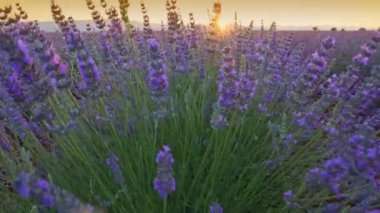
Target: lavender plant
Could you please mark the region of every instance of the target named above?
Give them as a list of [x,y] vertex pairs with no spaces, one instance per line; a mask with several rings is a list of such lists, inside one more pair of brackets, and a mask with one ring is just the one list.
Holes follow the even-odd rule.
[[57,32],[42,32],[38,22],[28,21],[27,9],[18,4],[0,7],[0,201],[0,209],[9,212],[110,212],[232,212],[376,212],[379,208],[380,147],[379,142],[380,57],[377,51],[380,40],[379,32],[342,33],[308,32],[282,32],[274,22],[267,31],[264,22],[257,32],[252,21],[249,27],[239,24],[239,14],[235,13],[235,26],[223,30],[219,24],[222,13],[222,1],[215,1],[208,25],[199,24],[196,13],[190,13],[188,25],[176,0],[166,0],[167,26],[162,20],[162,31],[156,31],[149,17],[147,2],[140,3],[144,24],[142,29],[133,26],[128,13],[130,1],[120,0],[115,8],[110,1],[101,0],[98,8],[95,1],[87,0],[86,4],[93,20],[84,33],[74,18],[63,13],[63,8],[55,1],[51,1],[51,14],[57,26]]

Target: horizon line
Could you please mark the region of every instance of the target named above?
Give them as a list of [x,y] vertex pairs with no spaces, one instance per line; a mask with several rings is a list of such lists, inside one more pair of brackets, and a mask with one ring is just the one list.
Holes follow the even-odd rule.
[[[284,25],[278,24],[276,21],[276,27],[279,28],[310,28],[317,27],[319,30],[324,29],[330,30],[335,27],[338,31],[342,29],[349,29],[354,30],[354,29],[358,30],[362,28],[363,28],[370,31],[375,30],[375,31],[380,29],[380,25],[379,27],[366,27],[354,25],[336,25],[330,24],[312,25],[314,24],[306,25]],[[75,19],[76,23],[78,20],[79,22],[83,21],[88,22],[93,22],[93,20],[91,19]],[[49,22],[54,23],[54,20],[35,20],[41,23],[42,22]],[[135,20],[131,20],[129,21],[134,22],[139,24],[143,24],[143,22],[141,21]],[[224,27],[229,27],[235,23],[231,22],[226,24],[225,23]],[[154,25],[160,25],[161,27],[161,23],[157,22],[152,22],[149,24]],[[273,23],[274,22],[268,22],[268,24],[266,25],[264,23],[264,26],[271,26],[269,25]],[[209,25],[206,23],[199,23],[196,25]],[[262,26],[260,25],[254,25],[254,28],[259,28]],[[246,25],[242,24],[241,26],[248,26],[250,25]]]

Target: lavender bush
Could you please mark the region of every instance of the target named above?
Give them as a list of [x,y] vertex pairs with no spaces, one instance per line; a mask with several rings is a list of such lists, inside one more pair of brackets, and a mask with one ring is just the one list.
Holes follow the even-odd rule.
[[85,2],[93,21],[82,33],[72,16],[66,16],[58,2],[51,1],[51,12],[58,32],[44,32],[37,21],[28,21],[27,9],[18,4],[0,7],[0,201],[0,212],[214,212],[378,212],[380,208],[380,59],[379,52],[380,32],[278,32],[276,22],[266,31],[263,22],[260,30],[255,30],[253,21],[249,26],[238,25],[237,14],[232,29],[222,30],[218,24],[222,13],[222,2],[215,1],[208,26],[198,25],[195,14],[181,14],[176,0],[166,0],[167,24],[163,23],[161,31],[153,30],[149,17],[149,4],[140,3],[144,26],[142,30],[134,26],[128,16],[129,1],[120,0],[116,6],[105,0],[100,0],[100,6],[91,0]]

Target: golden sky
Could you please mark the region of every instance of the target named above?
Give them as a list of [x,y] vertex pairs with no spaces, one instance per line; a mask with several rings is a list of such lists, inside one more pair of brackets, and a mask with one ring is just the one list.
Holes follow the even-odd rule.
[[[274,21],[283,26],[308,26],[312,25],[355,26],[360,26],[368,28],[378,28],[380,25],[380,0],[221,0],[222,4],[222,12],[221,25],[233,22],[235,10],[238,14],[238,19],[244,25],[248,25],[253,18],[258,26],[262,18],[268,24]],[[208,15],[207,10],[212,10],[212,5],[214,0],[177,0],[182,15],[187,22],[188,12],[193,12],[197,22],[208,23]],[[0,0],[0,6],[11,3],[20,2],[28,13],[30,18],[34,20],[51,20],[49,5],[51,0]],[[90,19],[90,14],[86,7],[85,0],[57,0],[62,7],[66,16],[73,16],[75,20],[84,19]],[[152,22],[159,23],[166,18],[165,4],[166,0],[145,0],[148,11]],[[129,12],[131,20],[142,21],[142,17],[139,4],[140,0],[130,0],[131,6]],[[117,0],[107,0],[112,5],[117,6]],[[97,4],[98,0],[94,0]]]

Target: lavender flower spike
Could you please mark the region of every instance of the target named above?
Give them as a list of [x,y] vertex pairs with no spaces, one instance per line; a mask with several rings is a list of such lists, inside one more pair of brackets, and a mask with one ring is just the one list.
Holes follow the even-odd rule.
[[162,52],[160,48],[160,44],[156,38],[148,39],[148,47],[150,55],[149,73],[147,77],[147,82],[149,86],[151,94],[151,97],[157,108],[153,113],[153,115],[156,119],[160,120],[166,117],[168,111],[167,107],[169,99],[168,95],[169,83],[167,72],[167,67],[162,58]]
[[328,50],[332,48],[335,48],[336,44],[336,41],[334,37],[329,36],[325,38],[324,38],[322,43],[322,47],[323,46],[325,50]]
[[106,162],[107,166],[111,169],[112,174],[116,183],[121,184],[125,183],[124,182],[124,178],[120,170],[119,164],[118,161],[118,157],[114,154],[112,153],[107,157]]
[[168,89],[169,84],[168,79],[166,72],[167,72],[166,67],[161,58],[161,54],[159,42],[154,38],[148,40],[148,44],[150,52],[151,64],[150,62],[149,76],[148,78],[149,86],[153,95],[157,96],[161,96],[166,94]]
[[154,188],[160,195],[161,199],[166,199],[168,195],[169,194],[175,191],[176,184],[173,175],[173,171],[172,166],[174,163],[174,159],[171,153],[171,150],[169,146],[165,145],[164,145],[162,150],[159,151],[156,157],[156,162],[158,166],[157,175],[157,176],[154,181]]
[[283,198],[287,204],[290,204],[292,199],[293,199],[293,194],[292,190],[289,190],[283,193]]
[[51,208],[56,210],[60,213],[66,212],[95,212],[93,207],[90,205],[86,205],[80,202],[80,200],[70,193],[50,183],[46,180],[26,172],[22,172],[18,174],[13,183],[13,187],[17,194],[26,199],[29,199],[38,204],[41,205],[41,208]]
[[223,209],[221,205],[217,203],[215,203],[211,205],[210,208],[210,213],[223,213]]
[[219,96],[217,101],[214,105],[214,112],[210,122],[213,128],[218,129],[224,128],[228,126],[229,114],[237,108],[240,101],[239,97],[240,91],[240,84],[239,73],[235,69],[235,63],[234,59],[231,55],[231,50],[229,47],[225,47],[222,52],[223,54],[223,63],[220,69],[219,74],[217,80],[218,88],[218,92]]

